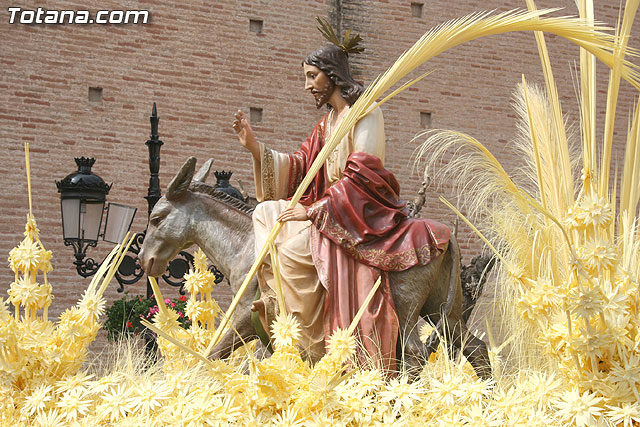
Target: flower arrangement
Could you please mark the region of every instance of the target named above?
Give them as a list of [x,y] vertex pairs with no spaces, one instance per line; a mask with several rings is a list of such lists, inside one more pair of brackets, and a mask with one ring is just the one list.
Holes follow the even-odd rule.
[[[600,425],[631,426],[640,424],[640,319],[638,315],[640,271],[640,236],[638,232],[638,203],[640,198],[640,111],[638,107],[630,115],[621,177],[611,173],[616,103],[627,44],[638,2],[628,2],[616,33],[615,59],[611,67],[602,145],[596,139],[595,58],[582,51],[580,62],[581,156],[572,152],[544,40],[540,35],[537,40],[545,75],[545,88],[528,84],[524,78],[517,92],[515,106],[519,116],[520,137],[513,145],[527,162],[519,179],[511,178],[486,148],[472,137],[455,132],[435,132],[420,149],[433,163],[446,149],[457,148],[455,159],[446,168],[471,197],[465,205],[478,228],[446,201],[486,242],[501,260],[496,312],[504,329],[500,332],[522,354],[537,355],[532,359],[514,358],[521,369],[552,373],[560,388],[549,401],[556,408],[555,417],[567,425],[585,426]],[[585,19],[594,21],[588,2],[579,2],[579,10]],[[638,81],[630,81],[638,89]]]
[[[106,318],[103,327],[110,342],[140,334],[147,329],[139,322],[143,319],[151,320],[155,314],[159,312],[159,308],[153,295],[149,298],[139,295],[130,296],[126,290],[124,296],[105,309]],[[187,295],[181,295],[173,299],[165,298],[164,303],[173,308],[178,313],[178,321],[181,327],[187,329],[191,324],[191,319],[186,315],[187,299]]]
[[[0,299],[0,424],[22,426],[202,426],[414,426],[603,426],[630,427],[640,425],[640,321],[639,308],[640,248],[637,210],[640,192],[640,106],[631,121],[621,186],[609,189],[613,110],[620,76],[639,78],[625,67],[624,56],[632,19],[639,3],[630,1],[614,40],[612,58],[598,48],[595,52],[610,59],[612,69],[605,136],[598,165],[594,131],[595,104],[592,57],[582,54],[583,174],[576,184],[563,119],[550,68],[545,66],[546,92],[523,83],[519,96],[525,158],[529,158],[528,185],[514,183],[487,149],[469,136],[451,132],[438,135],[426,149],[437,155],[456,142],[472,148],[470,156],[461,155],[451,163],[462,182],[473,187],[474,201],[485,221],[481,231],[473,226],[501,260],[498,288],[503,293],[497,314],[508,331],[488,329],[494,381],[481,381],[461,356],[452,361],[446,348],[441,348],[414,380],[400,371],[393,378],[376,369],[363,369],[355,362],[358,343],[350,329],[335,331],[328,343],[327,354],[313,366],[303,360],[297,347],[300,329],[294,316],[281,311],[272,325],[274,354],[258,359],[251,343],[237,349],[227,361],[212,361],[203,356],[213,337],[220,311],[211,294],[214,279],[207,274],[204,254],[199,251],[185,287],[190,294],[182,312],[175,301],[164,299],[152,278],[157,312],[149,305],[136,317],[152,315],[153,324],[142,318],[139,322],[155,331],[162,356],[157,367],[135,362],[142,352],[123,351],[121,357],[102,370],[81,371],[89,343],[95,338],[105,303],[103,294],[126,248],[112,252],[76,306],[65,311],[54,324],[45,315],[52,298],[46,277],[52,255],[41,246],[33,214],[28,215],[24,241],[10,253],[10,264],[17,276],[9,291],[13,314]],[[503,14],[491,21],[476,15],[434,29],[425,40],[442,37],[450,44],[477,33],[491,33],[499,23],[516,30],[523,15]],[[531,13],[528,29],[542,30],[549,22]],[[593,20],[589,1],[581,1],[579,7],[586,20]],[[581,37],[593,30],[573,27],[570,37]],[[538,39],[543,64],[549,63],[543,38]],[[180,326],[181,311],[192,323],[185,329]],[[461,26],[462,37],[448,30]],[[591,49],[602,41],[594,38]]]

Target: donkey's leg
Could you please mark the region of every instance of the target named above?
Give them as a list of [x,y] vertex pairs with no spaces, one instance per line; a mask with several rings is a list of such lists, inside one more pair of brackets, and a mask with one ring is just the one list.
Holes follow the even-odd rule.
[[[397,346],[397,356],[402,365],[401,369],[406,372],[412,378],[418,376],[424,364],[428,358],[427,349],[421,341],[418,327],[419,316],[410,315],[405,317],[404,323],[400,323],[401,327],[399,334]],[[404,324],[404,329],[401,328]]]
[[457,321],[452,318],[444,328],[444,332],[449,339],[452,349],[461,350],[463,354],[469,362],[474,368],[479,378],[486,380],[492,378],[492,372],[486,344],[481,340],[473,335],[469,330],[464,320],[460,317]]
[[[462,289],[460,281],[460,262],[459,249],[455,238],[452,234],[447,252],[449,256],[446,264],[450,262],[448,270],[450,274],[442,276],[447,276],[448,286],[444,286],[444,282],[433,290],[448,290],[446,296],[442,295],[438,298],[434,298],[431,300],[441,301],[442,305],[438,311],[442,314],[436,328],[440,336],[446,339],[449,346],[450,355],[455,356],[456,351],[462,350],[464,355],[474,368],[479,377],[485,379],[491,378],[491,368],[487,350],[485,343],[470,333],[465,322],[462,317]],[[429,314],[428,310],[425,314]]]
[[257,338],[252,322],[250,309],[257,286],[257,282],[250,286],[250,287],[239,302],[235,315],[231,323],[233,327],[228,329],[223,336],[220,341],[213,349],[210,356],[215,359],[220,359],[228,357],[230,353],[242,344]]
[[418,375],[429,355],[426,348],[420,339],[419,322],[422,308],[430,292],[431,285],[435,279],[435,273],[439,268],[441,260],[437,259],[427,266],[415,267],[402,272],[389,273],[390,286],[399,322],[399,334],[397,348],[397,358],[402,364],[405,371],[411,376]]

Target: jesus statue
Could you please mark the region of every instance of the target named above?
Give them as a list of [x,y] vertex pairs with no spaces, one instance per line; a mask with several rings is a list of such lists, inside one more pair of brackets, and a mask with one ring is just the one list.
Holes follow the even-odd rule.
[[[378,106],[361,118],[330,155],[298,203],[292,208],[288,208],[290,199],[318,154],[365,88],[351,76],[348,59],[349,49],[335,45],[326,45],[308,54],[302,65],[306,89],[313,96],[318,109],[327,106],[327,112],[316,124],[307,140],[293,153],[281,153],[257,141],[247,117],[238,110],[233,125],[240,142],[252,155],[256,195],[259,202],[253,215],[257,254],[262,249],[269,233],[277,222],[284,224],[275,242],[286,310],[298,319],[301,330],[301,351],[313,361],[319,360],[325,352],[325,343],[336,328],[347,328],[379,277],[382,282],[358,324],[357,335],[364,351],[359,354],[360,362],[387,370],[395,370],[398,321],[388,281],[388,272],[405,270],[416,265],[425,265],[445,251],[449,240],[449,231],[446,227],[409,219],[405,203],[399,199],[399,185],[393,174],[385,168],[385,136],[382,110]],[[253,304],[266,331],[275,313],[276,284],[271,264],[268,256],[260,267],[257,274],[261,297]]]

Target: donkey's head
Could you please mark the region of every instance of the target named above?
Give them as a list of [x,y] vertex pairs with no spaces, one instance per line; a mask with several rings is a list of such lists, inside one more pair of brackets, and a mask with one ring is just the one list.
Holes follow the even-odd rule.
[[142,267],[149,276],[158,276],[163,274],[169,261],[175,257],[179,251],[193,244],[192,235],[193,223],[198,220],[194,217],[196,199],[189,190],[189,186],[193,180],[198,181],[204,181],[209,173],[213,159],[209,159],[195,174],[196,159],[190,156],[168,186],[166,195],[159,199],[150,215],[147,230],[142,247],[138,256]]

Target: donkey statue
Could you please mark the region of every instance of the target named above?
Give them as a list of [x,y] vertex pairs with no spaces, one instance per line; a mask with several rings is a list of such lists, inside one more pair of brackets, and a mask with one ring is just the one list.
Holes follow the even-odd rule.
[[[228,280],[235,294],[254,262],[254,238],[251,216],[253,208],[205,183],[214,159],[210,159],[195,173],[196,158],[191,157],[184,164],[169,185],[165,196],[158,201],[150,216],[147,232],[139,256],[142,268],[151,276],[159,276],[164,272],[168,263],[180,251],[194,244],[198,245]],[[400,334],[398,355],[408,371],[416,372],[437,347],[440,337],[444,337],[454,351],[461,350],[481,378],[490,378],[491,370],[486,344],[470,333],[462,317],[462,293],[458,243],[452,234],[447,251],[427,265],[389,274],[390,287],[399,319]],[[257,280],[254,278],[239,304],[232,323],[235,330],[245,340],[256,335],[251,320],[251,306],[257,290]],[[242,342],[231,328],[213,349],[212,358],[226,358]],[[423,319],[437,326],[426,346],[419,339],[418,322]]]

